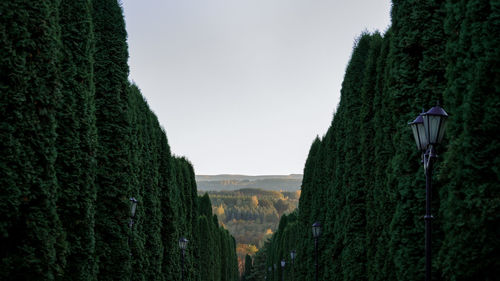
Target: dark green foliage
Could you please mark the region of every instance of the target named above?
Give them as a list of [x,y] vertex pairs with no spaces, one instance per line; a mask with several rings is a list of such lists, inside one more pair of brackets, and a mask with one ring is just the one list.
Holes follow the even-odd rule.
[[496,280],[499,273],[499,189],[499,145],[497,138],[500,126],[497,116],[499,101],[499,60],[500,6],[496,3],[483,1],[394,1],[392,12],[392,26],[383,37],[378,34],[364,34],[358,39],[344,77],[341,100],[329,129],[324,137],[314,141],[305,164],[302,191],[297,218],[282,216],[279,228],[262,250],[266,257],[265,267],[255,261],[253,275],[268,276],[268,280],[281,280],[281,269],[273,267],[294,248],[297,252],[294,280],[314,280],[314,241],[310,232],[313,221],[323,222],[323,232],[319,242],[319,280],[422,280],[424,276],[424,228],[425,186],[423,170],[407,122],[413,120],[423,107],[428,109],[439,100],[450,114],[445,143],[439,147],[434,179],[433,202],[433,280]]
[[0,6],[0,127],[0,184],[1,188],[0,207],[2,214],[0,225],[0,280],[53,280],[61,274],[64,266],[65,248],[64,236],[56,209],[56,203],[59,190],[55,166],[57,154],[56,147],[56,111],[61,91],[59,68],[60,40],[58,20],[58,1],[1,1]]
[[[179,280],[181,259],[178,241],[182,235],[190,240],[186,255],[186,280],[205,280],[197,264],[200,260],[200,248],[205,254],[202,259],[210,261],[209,272],[210,280],[237,281],[238,275],[235,241],[226,230],[220,228],[212,211],[209,197],[204,198],[205,230],[200,233],[198,199],[193,167],[186,159],[172,157],[165,133],[136,85],[129,85],[128,76],[126,33],[120,5],[114,0],[32,1],[5,1],[0,4],[0,54],[1,159],[1,206],[3,218],[0,222],[0,280]],[[133,224],[130,218],[130,196],[139,200]]]
[[199,245],[199,255],[198,262],[199,260],[198,268],[201,278],[198,280],[203,280],[212,281],[214,277],[213,269],[212,265],[214,261],[210,258],[211,254],[211,248],[212,242],[210,235],[208,235],[210,232],[210,227],[209,222],[206,216],[202,215],[198,218],[198,227],[199,233],[205,235],[201,235]]
[[94,50],[93,32],[91,16],[91,4],[89,0],[75,1],[61,0],[59,8],[59,23],[61,27],[61,96],[57,110],[57,143],[58,155],[56,163],[57,178],[60,189],[58,200],[58,213],[62,223],[68,244],[67,261],[63,280],[96,280],[97,265],[95,257],[94,219],[96,194],[95,183],[96,164],[95,160],[96,146],[96,134],[94,104],[93,60]]
[[212,207],[209,196],[206,192],[202,197],[199,198],[199,213],[200,215],[211,216],[212,212]]
[[95,52],[95,82],[96,124],[98,133],[97,166],[97,174],[96,235],[97,239],[96,244],[97,256],[99,263],[98,280],[125,280],[130,277],[131,267],[130,251],[128,243],[129,235],[128,223],[129,211],[129,198],[134,196],[131,192],[131,165],[129,161],[130,155],[131,126],[129,117],[128,92],[128,55],[125,26],[121,8],[115,0],[94,0],[93,5],[94,30],[96,39]]
[[[225,280],[238,280],[238,269],[237,264],[236,249],[234,240],[227,230],[219,226],[217,216],[212,215],[212,208],[208,194],[204,194],[202,197],[198,197],[198,205],[200,208],[199,216],[197,218],[197,224],[195,228],[194,236],[195,242],[193,252],[194,251],[196,278],[192,280],[208,280],[212,281]],[[206,216],[208,211],[209,217]]]
[[498,139],[500,127],[498,112],[500,101],[500,40],[498,35],[500,31],[500,3],[496,1],[479,1],[454,1],[446,6],[445,32],[449,38],[446,48],[446,61],[448,65],[446,74],[447,82],[444,99],[448,111],[452,113],[448,129],[450,144],[444,149],[445,153],[439,178],[444,185],[438,189],[442,198],[439,216],[442,217],[444,238],[442,246],[438,254],[439,267],[443,269],[443,277],[448,280],[496,280],[500,274],[500,242],[499,238],[500,228],[500,190],[499,186],[500,172],[500,143]]
[[241,280],[244,281],[248,281],[252,280],[251,275],[253,264],[252,258],[251,256],[247,254],[245,257],[244,267],[244,271]]

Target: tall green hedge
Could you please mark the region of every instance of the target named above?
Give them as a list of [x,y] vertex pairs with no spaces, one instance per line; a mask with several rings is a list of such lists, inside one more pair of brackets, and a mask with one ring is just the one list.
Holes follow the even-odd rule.
[[91,11],[91,2],[87,0],[77,1],[61,0],[59,8],[59,24],[61,28],[61,57],[60,61],[61,87],[61,96],[56,113],[57,119],[57,146],[58,154],[56,162],[57,181],[60,187],[57,203],[58,214],[64,228],[68,244],[66,268],[62,279],[67,280],[95,280],[97,267],[97,263],[95,259],[95,239],[94,234],[96,189],[95,185],[96,163],[96,130],[95,121],[93,60],[94,56],[94,41]]
[[62,274],[65,265],[66,243],[60,220],[57,214],[57,200],[60,189],[56,173],[57,145],[57,110],[61,96],[61,86],[60,63],[61,44],[58,6],[60,1],[1,1],[0,6],[0,32],[1,36],[0,53],[0,147],[0,184],[1,188],[0,205],[2,216],[0,223],[0,280],[34,280],[38,279],[51,280]]
[[[186,280],[221,280],[236,281],[239,276],[234,238],[218,224],[208,198],[198,198],[193,166],[184,158],[174,157],[171,153],[166,134],[138,88],[128,81],[128,53],[122,8],[116,0],[4,1],[0,3],[0,90],[1,189],[0,206],[3,215],[0,221],[0,280],[180,280],[181,259],[178,241],[182,236],[190,240],[185,259]],[[131,196],[139,201],[132,225],[130,220]],[[210,261],[210,267],[199,267],[205,261]]]
[[496,280],[499,273],[499,187],[498,118],[494,117],[498,111],[500,80],[499,61],[500,5],[493,1],[393,1],[391,26],[384,35],[363,33],[356,43],[342,83],[341,100],[327,133],[314,141],[305,164],[301,198],[296,217],[284,216],[277,231],[262,252],[266,259],[255,259],[256,275],[267,275],[268,280],[281,280],[281,269],[273,266],[283,258],[289,260],[289,251],[296,249],[295,280],[314,280],[314,243],[310,227],[316,220],[323,223],[323,231],[319,245],[320,280],[418,280],[424,278],[424,234],[425,186],[423,170],[408,124],[425,108],[431,108],[438,100],[450,115],[444,144],[438,148],[439,157],[435,167],[433,198],[433,280]]

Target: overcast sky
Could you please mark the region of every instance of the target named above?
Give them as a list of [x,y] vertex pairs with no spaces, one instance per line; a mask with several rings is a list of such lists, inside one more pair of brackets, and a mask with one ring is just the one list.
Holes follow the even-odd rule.
[[193,163],[196,174],[219,174],[224,173],[257,175],[302,173],[309,148],[316,135],[322,136],[328,128],[339,100],[341,84],[354,42],[363,30],[384,32],[390,24],[390,0],[189,0],[122,0],[128,33],[130,77],[140,88],[165,129],[173,153],[187,157]]

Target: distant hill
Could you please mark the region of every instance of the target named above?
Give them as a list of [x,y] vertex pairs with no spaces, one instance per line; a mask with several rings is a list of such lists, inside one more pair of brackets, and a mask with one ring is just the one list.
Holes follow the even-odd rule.
[[280,191],[280,190],[292,192],[299,190],[302,182],[302,174],[280,175],[270,175],[254,176],[238,175],[222,174],[220,175],[196,175],[196,180],[199,191],[229,191],[247,188]]

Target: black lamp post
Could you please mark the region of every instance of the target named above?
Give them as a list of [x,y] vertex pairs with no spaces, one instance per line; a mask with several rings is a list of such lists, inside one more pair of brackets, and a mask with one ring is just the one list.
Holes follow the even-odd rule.
[[296,250],[292,250],[290,253],[292,266],[292,280],[294,280],[294,262],[296,255]]
[[[137,200],[133,197],[132,196],[129,200],[131,203],[131,210],[129,224],[130,231],[128,244],[130,249],[130,243],[132,238],[132,233],[134,222],[135,215],[137,207],[138,200]],[[130,250],[130,256],[132,256],[132,251]]]
[[[129,254],[131,258],[132,256],[131,241],[133,236],[132,235],[133,228],[135,215],[137,207],[138,200],[137,200],[133,197],[132,196],[129,200],[131,203],[131,210],[129,223],[130,233],[128,238]],[[131,278],[130,278],[132,281],[132,276],[133,272],[131,269]]]
[[134,223],[133,219],[134,219],[137,207],[138,200],[137,200],[133,197],[132,197],[129,199],[131,203],[131,214],[129,223],[129,227],[132,229]]
[[281,261],[282,275],[282,281],[284,281],[284,276],[285,264],[286,264],[284,259],[282,260]]
[[187,248],[188,240],[184,237],[183,237],[179,239],[179,246],[181,250],[181,267],[182,265],[181,272],[181,280],[183,281],[184,279],[184,267],[185,249]]
[[[270,265],[268,268],[268,275],[267,276],[271,277],[272,275],[272,268]],[[268,279],[273,279],[271,278],[265,278]]]
[[425,219],[425,234],[426,270],[425,281],[431,281],[431,243],[432,217],[431,213],[432,189],[432,177],[433,159],[438,158],[434,148],[439,145],[443,139],[448,115],[444,109],[438,104],[425,113],[421,113],[414,121],[410,123],[418,150],[422,151],[422,156],[426,179],[426,213],[424,217]]
[[315,222],[312,226],[313,238],[314,236],[315,244],[315,265],[316,271],[315,276],[315,280],[318,281],[318,239],[321,234],[321,223],[317,222]]

